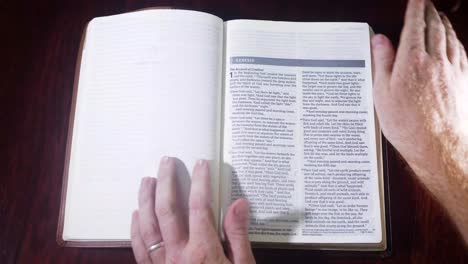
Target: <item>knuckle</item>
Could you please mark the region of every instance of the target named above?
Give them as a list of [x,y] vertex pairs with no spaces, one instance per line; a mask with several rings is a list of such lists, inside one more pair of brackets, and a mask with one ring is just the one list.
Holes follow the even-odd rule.
[[194,261],[191,263],[202,263],[206,262],[207,257],[208,259],[209,246],[206,242],[202,241],[196,241],[198,242],[193,242],[189,251],[190,259]]
[[181,261],[179,259],[178,255],[174,254],[168,254],[167,256],[166,254],[165,263],[168,264],[172,264],[181,263]]
[[237,239],[242,239],[247,238],[247,228],[245,227],[240,226],[236,226],[229,229],[229,235]]
[[176,208],[174,203],[169,201],[166,201],[165,203],[158,206],[156,206],[156,213],[159,219],[160,218],[168,218],[174,216]]
[[139,204],[149,204],[154,197],[150,195],[150,193],[145,190],[142,189],[142,191],[138,197],[138,200]]
[[431,19],[428,23],[428,27],[430,27],[430,28],[438,33],[440,33],[445,31],[445,26],[441,23],[442,22],[434,19]]
[[205,210],[209,208],[209,206],[208,202],[203,200],[202,198],[198,196],[199,197],[191,197],[189,201],[189,209],[192,211],[200,211]]
[[202,264],[200,263],[229,263],[226,258],[222,247],[220,243],[213,240],[205,240],[197,239],[189,241],[188,245],[184,252],[184,260],[190,260],[186,263]]
[[454,30],[453,29],[449,29],[451,30],[448,30],[448,41],[452,42],[456,42],[454,43],[458,44],[458,39],[456,34]]
[[431,77],[432,76],[439,76],[445,73],[444,72],[443,70],[446,69],[447,65],[450,64],[448,60],[448,58],[440,57],[433,57],[432,59],[431,57],[430,63],[427,63],[425,69]]
[[414,49],[411,51],[410,62],[412,64],[418,66],[425,66],[425,65],[427,62],[427,57],[425,53],[425,52],[420,49]]
[[[154,239],[155,235],[155,233],[151,230],[142,230],[141,232],[141,236],[143,240],[143,241],[147,241],[148,242]],[[151,242],[149,243],[152,243],[157,242],[155,241]]]
[[[435,54],[431,59],[431,63],[427,66],[430,66],[430,70],[440,71],[440,69],[444,69],[445,66],[448,61],[448,60],[447,56],[442,56],[438,54]],[[437,72],[434,72],[434,74],[437,74]]]
[[138,232],[131,232],[130,236],[131,240],[136,240],[139,236]]
[[435,44],[440,45],[440,44],[444,44],[446,42],[445,37],[445,35],[442,35],[446,33],[442,31],[437,31],[437,35],[436,33],[434,37],[433,37]]

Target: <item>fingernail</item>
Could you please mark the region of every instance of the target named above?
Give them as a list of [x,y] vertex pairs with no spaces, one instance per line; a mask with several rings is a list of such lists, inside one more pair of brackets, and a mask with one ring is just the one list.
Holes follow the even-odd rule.
[[206,166],[207,163],[206,160],[202,159],[200,159],[197,161],[197,165],[198,167],[202,167]]
[[440,11],[438,13],[440,17],[445,18],[446,18],[446,16],[444,12]]
[[382,45],[383,45],[383,44],[385,40],[383,36],[384,35],[377,34],[379,35],[375,35],[372,39],[372,45],[375,47]]
[[141,186],[142,186],[146,185],[149,181],[149,178],[151,177],[143,177],[141,180],[141,184],[140,182]]
[[245,221],[243,220],[248,220],[249,208],[248,206],[242,205],[239,206],[239,205],[234,208],[234,214],[238,220]]
[[162,165],[163,164],[167,164],[169,162],[170,158],[171,157],[165,156],[163,156],[161,160]]

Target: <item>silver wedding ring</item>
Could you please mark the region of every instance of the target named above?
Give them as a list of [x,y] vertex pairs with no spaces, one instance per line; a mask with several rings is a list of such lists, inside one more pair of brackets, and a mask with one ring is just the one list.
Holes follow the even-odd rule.
[[161,242],[151,245],[148,249],[148,253],[150,253],[164,246],[164,241],[161,241]]

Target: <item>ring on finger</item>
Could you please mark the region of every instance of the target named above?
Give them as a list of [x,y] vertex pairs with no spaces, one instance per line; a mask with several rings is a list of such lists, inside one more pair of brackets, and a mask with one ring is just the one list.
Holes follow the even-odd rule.
[[160,241],[162,242],[156,243],[152,245],[148,248],[148,253],[150,253],[164,246],[164,241]]

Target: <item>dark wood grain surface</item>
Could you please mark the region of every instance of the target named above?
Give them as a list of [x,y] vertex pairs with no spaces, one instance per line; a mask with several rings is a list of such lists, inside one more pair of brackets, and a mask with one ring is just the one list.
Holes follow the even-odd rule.
[[[60,248],[55,241],[69,113],[71,105],[74,72],[81,34],[87,22],[94,17],[115,14],[151,6],[172,5],[209,12],[219,16],[225,20],[239,18],[304,21],[364,21],[369,23],[375,32],[386,33],[397,45],[402,25],[406,1],[346,0],[299,1],[273,0],[252,1],[244,0],[143,1],[121,0],[105,1],[87,0],[75,1],[53,0],[31,1],[0,1],[0,126],[0,263],[134,263],[131,249],[96,249]],[[450,221],[441,208],[411,175],[404,161],[400,159],[396,151],[389,147],[389,161],[393,247],[392,255],[385,259],[361,256],[339,256],[325,252],[256,249],[255,254],[259,263],[468,263],[468,253]],[[455,4],[456,0],[440,2],[439,6],[449,15],[463,43],[468,47],[468,2],[463,0],[457,11],[450,11]]]

